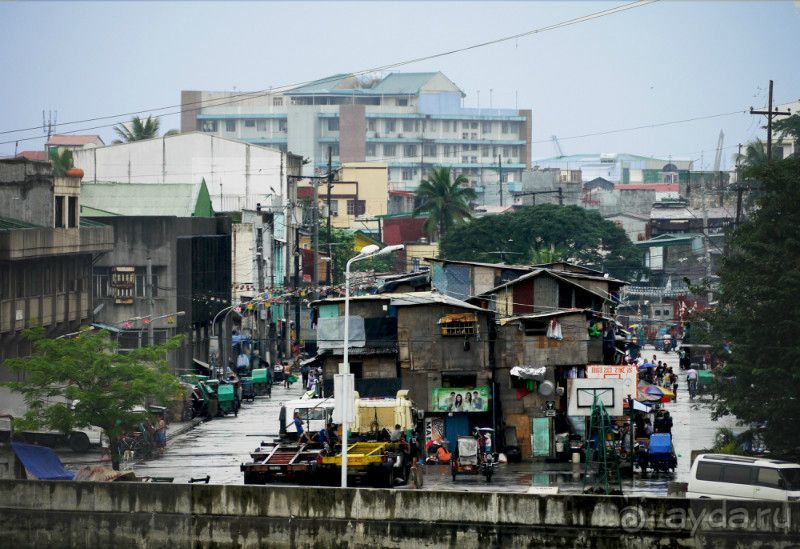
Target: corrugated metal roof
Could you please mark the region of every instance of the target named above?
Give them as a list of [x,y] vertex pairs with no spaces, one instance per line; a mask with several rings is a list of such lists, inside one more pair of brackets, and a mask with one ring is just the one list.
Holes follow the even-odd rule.
[[334,90],[340,91],[337,87],[346,79],[351,77],[352,75],[346,73],[342,73],[320,79],[305,85],[294,88],[286,92],[285,95],[302,94],[310,94],[314,93],[323,94],[330,93]]
[[576,309],[569,309],[540,313],[534,313],[509,317],[501,319],[498,323],[502,326],[510,322],[521,320],[537,320],[539,319],[553,317],[579,313],[596,313],[590,309]]
[[439,73],[433,72],[428,72],[426,73],[392,73],[387,76],[379,83],[371,89],[372,93],[389,95],[398,94],[404,94],[415,95],[429,81]]
[[[665,207],[655,207],[651,209],[650,215],[650,219],[703,219],[703,210],[684,207],[675,208]],[[707,208],[707,214],[709,219],[731,219],[735,216],[734,212],[724,208],[715,207],[711,208]]]
[[[350,301],[389,301],[390,305],[402,307],[407,306],[425,305],[434,304],[443,304],[466,309],[484,312],[488,311],[465,302],[434,291],[420,292],[386,293],[380,294],[357,296],[351,296]],[[343,302],[345,297],[335,297],[313,302],[316,304],[323,304]]]
[[97,216],[111,216],[115,215],[134,216],[166,216],[189,217],[193,215],[197,199],[197,191],[200,184],[148,184],[126,183],[83,183],[81,189],[81,201],[84,206],[95,210]]
[[42,226],[36,225],[20,220],[13,219],[9,218],[0,217],[0,231],[16,230],[25,229],[34,229],[45,228]]

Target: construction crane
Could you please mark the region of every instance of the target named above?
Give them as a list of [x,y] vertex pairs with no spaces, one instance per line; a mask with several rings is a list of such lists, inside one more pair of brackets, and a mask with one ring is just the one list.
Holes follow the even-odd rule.
[[552,134],[551,139],[554,145],[558,157],[563,157],[564,155],[563,151],[558,140],[557,136],[553,135]]

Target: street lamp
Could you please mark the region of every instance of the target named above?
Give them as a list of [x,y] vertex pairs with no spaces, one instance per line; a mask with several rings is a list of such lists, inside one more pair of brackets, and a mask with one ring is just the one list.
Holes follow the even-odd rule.
[[362,248],[359,254],[347,261],[345,273],[345,303],[343,349],[343,361],[340,373],[342,377],[341,390],[336,392],[335,399],[335,407],[341,410],[342,430],[341,475],[341,488],[347,488],[347,460],[348,438],[347,434],[349,415],[349,408],[351,404],[352,396],[349,360],[349,308],[350,286],[350,267],[352,263],[370,258],[387,254],[404,249],[404,244],[386,246],[382,248],[376,245],[368,245]]

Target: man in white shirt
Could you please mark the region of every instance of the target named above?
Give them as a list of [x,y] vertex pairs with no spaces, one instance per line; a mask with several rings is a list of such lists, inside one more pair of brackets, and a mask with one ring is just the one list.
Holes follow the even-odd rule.
[[697,382],[698,378],[698,372],[694,368],[690,366],[689,370],[687,372],[687,383],[689,394],[692,399],[696,393]]

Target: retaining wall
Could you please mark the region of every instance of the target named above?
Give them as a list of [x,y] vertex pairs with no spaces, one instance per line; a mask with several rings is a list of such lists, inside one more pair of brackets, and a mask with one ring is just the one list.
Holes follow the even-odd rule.
[[501,493],[287,487],[57,482],[0,480],[0,528],[4,546],[11,547],[326,547],[337,546],[364,547],[505,547],[528,546],[563,547],[789,547],[800,543],[800,503],[753,502],[586,496],[548,496]]

